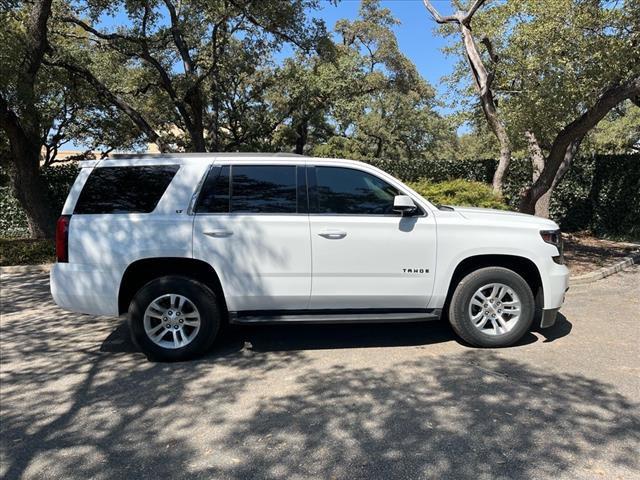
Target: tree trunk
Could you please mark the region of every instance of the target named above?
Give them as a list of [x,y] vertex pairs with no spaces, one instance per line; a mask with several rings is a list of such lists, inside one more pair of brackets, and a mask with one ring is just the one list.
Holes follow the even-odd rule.
[[534,214],[548,219],[550,215],[550,204],[554,189],[560,182],[570,167],[578,151],[582,138],[577,139],[569,144],[562,161],[551,184],[544,194],[537,198],[531,195],[531,190],[538,180],[545,168],[547,168],[548,159],[544,157],[534,135],[530,132],[524,132],[529,142],[529,148],[532,156],[533,170],[533,183],[521,193],[520,211],[524,213]]
[[[491,130],[498,141],[500,148],[500,153],[499,162],[495,172],[492,184],[494,191],[498,193],[502,193],[504,179],[510,163],[512,150],[511,143],[505,126],[497,110],[496,104],[491,87],[493,79],[493,74],[488,72],[483,62],[472,35],[471,29],[466,22],[460,22],[460,29],[468,59],[480,100],[484,115]],[[492,59],[498,60],[492,55]]]
[[[528,143],[528,147],[531,159],[532,167],[532,183],[536,182],[540,175],[544,169],[545,163],[544,155],[535,135],[532,131],[526,130],[524,135]],[[551,188],[547,193],[540,198],[534,205],[530,207],[535,215],[546,218],[549,218],[549,208],[552,192]]]
[[39,143],[35,144],[21,145],[17,153],[12,146],[12,152],[14,159],[10,174],[13,193],[26,213],[30,234],[34,238],[54,238],[55,232],[56,212],[52,209],[46,186],[41,178],[39,164],[40,155],[39,148]]
[[302,155],[304,154],[304,148],[306,145],[308,137],[308,120],[304,119],[300,121],[296,129],[296,140],[295,149],[294,153]]

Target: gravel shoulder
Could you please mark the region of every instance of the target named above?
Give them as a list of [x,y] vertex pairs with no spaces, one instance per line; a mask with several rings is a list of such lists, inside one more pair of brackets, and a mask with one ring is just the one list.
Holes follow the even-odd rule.
[[640,478],[640,276],[637,265],[605,279],[571,288],[559,322],[553,328],[529,334],[518,346],[504,349],[474,349],[458,343],[446,323],[393,325],[244,327],[230,329],[207,357],[193,362],[173,364],[150,363],[132,348],[123,320],[71,314],[56,307],[49,296],[47,275],[36,271],[1,275],[0,359],[0,478],[230,478],[386,478],[515,479]]

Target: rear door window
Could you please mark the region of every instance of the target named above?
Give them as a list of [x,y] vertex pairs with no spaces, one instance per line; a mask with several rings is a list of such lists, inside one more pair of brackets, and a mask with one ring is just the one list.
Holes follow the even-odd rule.
[[163,165],[157,166],[98,167],[94,169],[87,180],[80,194],[74,210],[74,214],[104,214],[127,213],[149,213],[153,211],[178,170],[179,165]]
[[[203,185],[201,194],[196,207],[196,213],[232,213],[281,214],[298,213],[298,194],[299,190],[297,176],[298,168],[294,165],[235,165],[214,168],[210,171]],[[299,182],[304,186],[304,177]],[[306,197],[302,200],[306,203]]]
[[296,166],[266,165],[254,166],[236,165],[232,167],[231,213],[297,213],[297,208]]

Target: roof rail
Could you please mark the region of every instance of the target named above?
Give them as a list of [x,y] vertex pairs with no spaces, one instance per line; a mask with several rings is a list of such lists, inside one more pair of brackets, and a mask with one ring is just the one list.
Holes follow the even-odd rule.
[[140,153],[132,152],[130,153],[116,153],[110,154],[109,159],[115,160],[120,159],[145,158],[169,158],[218,157],[302,157],[305,155],[283,152],[270,153],[248,152],[204,152],[200,153],[196,152],[176,153]]

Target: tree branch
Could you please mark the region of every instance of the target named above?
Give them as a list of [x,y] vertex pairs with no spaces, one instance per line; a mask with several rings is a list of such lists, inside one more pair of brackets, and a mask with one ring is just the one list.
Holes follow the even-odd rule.
[[463,24],[468,25],[469,25],[471,21],[473,16],[480,7],[484,4],[486,0],[475,0],[475,1],[465,15],[462,21]]
[[423,0],[423,4],[432,16],[436,22],[440,24],[451,23],[461,23],[462,17],[456,14],[442,17],[435,7],[431,4],[430,0]]
[[579,117],[563,128],[553,141],[543,172],[521,199],[523,203],[535,201],[553,186],[554,182],[562,163],[568,154],[575,153],[585,135],[602,120],[610,110],[624,100],[640,95],[640,76],[625,83],[613,85],[606,89],[593,105]]
[[186,74],[190,74],[194,72],[195,66],[190,54],[182,33],[179,23],[179,19],[174,4],[169,0],[163,0],[170,14],[171,26],[171,31],[175,44],[182,59]]
[[103,40],[112,41],[117,40],[121,40],[128,41],[133,43],[140,44],[144,42],[140,38],[114,33],[109,34],[101,32],[90,25],[79,19],[72,17],[65,16],[60,18],[61,21],[67,23],[72,23],[80,27],[84,30]]
[[147,137],[149,141],[157,144],[162,152],[163,146],[159,135],[140,113],[123,99],[114,93],[87,69],[71,63],[60,61],[55,62],[43,61],[47,65],[63,68],[79,76],[87,81],[102,96],[128,116]]

